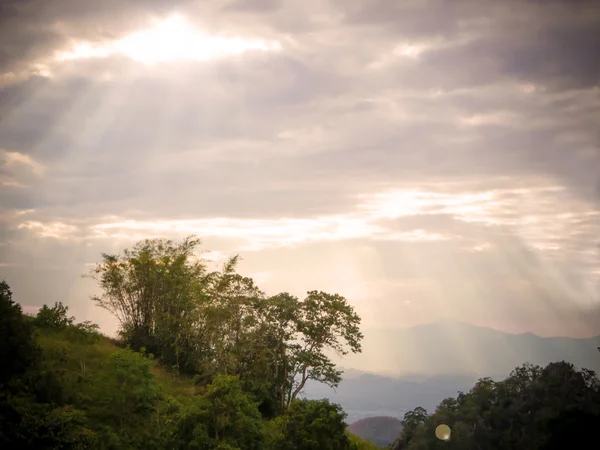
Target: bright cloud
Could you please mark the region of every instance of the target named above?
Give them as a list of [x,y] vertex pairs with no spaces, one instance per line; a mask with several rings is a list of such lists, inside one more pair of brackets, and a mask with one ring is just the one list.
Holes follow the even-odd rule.
[[86,42],[75,44],[73,49],[56,53],[56,61],[62,61],[105,57],[113,55],[122,55],[145,64],[153,64],[171,61],[205,61],[255,51],[263,52],[281,50],[280,42],[237,37],[209,36],[202,33],[194,27],[183,17],[179,15],[174,15],[157,22],[150,28],[132,33],[119,40],[96,46]]
[[10,170],[19,170],[23,169],[30,171],[36,175],[43,175],[45,168],[42,164],[35,160],[29,155],[14,151],[9,151],[0,149],[0,154],[2,163],[0,167]]

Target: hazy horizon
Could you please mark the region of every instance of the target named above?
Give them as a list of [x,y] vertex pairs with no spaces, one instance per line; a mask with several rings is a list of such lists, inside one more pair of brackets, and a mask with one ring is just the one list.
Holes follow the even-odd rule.
[[268,295],[286,291],[301,297],[309,290],[333,291],[346,297],[362,318],[364,330],[403,327],[451,319],[508,332],[553,336],[587,337],[600,335],[600,257],[598,250],[600,215],[600,67],[598,53],[600,10],[591,1],[481,2],[473,0],[418,2],[315,0],[288,2],[277,0],[152,0],[89,2],[70,0],[27,0],[0,7],[0,278],[6,280],[26,312],[61,300],[79,320],[97,321],[105,333],[114,334],[117,323],[88,298],[98,291],[92,281],[80,278],[107,252],[118,252],[144,238],[179,238],[196,233],[217,265],[234,254],[241,254],[240,272],[252,277]]

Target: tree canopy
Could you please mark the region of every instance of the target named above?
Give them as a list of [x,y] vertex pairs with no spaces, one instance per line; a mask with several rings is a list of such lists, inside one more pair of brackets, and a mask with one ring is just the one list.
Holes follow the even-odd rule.
[[[585,369],[577,370],[572,364],[562,361],[543,367],[527,364],[517,367],[504,381],[494,381],[488,378],[480,379],[468,393],[459,393],[457,397],[443,400],[433,414],[429,415],[421,407],[405,414],[403,431],[392,447],[396,450],[405,449],[435,449],[439,448],[466,449],[535,449],[542,450],[564,448],[587,448],[586,442],[593,442],[600,422],[600,381],[595,373]],[[436,427],[447,424],[451,433],[448,441],[440,440],[435,433]]]
[[119,255],[102,254],[103,261],[90,274],[99,284],[102,294],[93,298],[98,305],[108,310],[119,320],[123,340],[134,349],[144,348],[164,364],[208,382],[217,374],[237,375],[244,386],[260,397],[261,411],[275,414],[285,410],[300,393],[309,379],[335,387],[339,384],[342,372],[338,370],[327,355],[330,350],[342,354],[361,352],[360,318],[342,295],[310,290],[302,301],[287,292],[268,297],[251,279],[235,272],[239,257],[232,257],[220,271],[209,271],[207,264],[196,251],[200,241],[191,236],[178,244],[167,240],[144,240]]
[[[294,362],[279,361],[280,380],[272,357],[283,355],[292,359],[297,346],[307,344],[293,333],[300,333],[291,323],[299,318],[297,310],[303,303],[286,293],[272,298],[257,291],[250,280],[234,275],[231,264],[221,272],[205,277],[206,290],[199,292],[198,318],[210,322],[194,324],[193,330],[205,340],[198,348],[213,356],[208,368],[201,364],[197,365],[198,373],[178,374],[178,367],[168,366],[141,346],[137,352],[132,346],[140,335],[125,322],[121,341],[110,340],[98,333],[97,326],[88,322],[78,323],[68,315],[68,307],[59,302],[52,306],[44,305],[35,319],[24,316],[6,283],[0,284],[0,335],[6,345],[1,346],[2,376],[0,390],[0,444],[1,448],[104,449],[175,449],[268,450],[316,448],[366,450],[374,447],[356,437],[352,438],[352,447],[347,447],[350,438],[345,434],[344,414],[340,407],[325,401],[293,400],[285,411],[279,410],[278,394],[287,378],[282,375],[299,371]],[[143,339],[155,345],[159,356],[170,354],[161,347],[162,342],[150,331]],[[270,396],[275,399],[274,411],[260,408]],[[220,332],[229,340],[221,347],[208,339],[216,339]],[[180,361],[193,359],[190,348],[183,348]],[[326,338],[335,344],[334,331],[318,343],[324,348]],[[200,375],[210,369],[210,381],[205,383]],[[283,336],[277,332],[289,326],[294,331]],[[222,310],[224,304],[238,306],[230,311]],[[279,317],[280,321],[272,325],[267,318]],[[300,367],[314,367],[304,361]],[[319,334],[312,332],[311,339]]]

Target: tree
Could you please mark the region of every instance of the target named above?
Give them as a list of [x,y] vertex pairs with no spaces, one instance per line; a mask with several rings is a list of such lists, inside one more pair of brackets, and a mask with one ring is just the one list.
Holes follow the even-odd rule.
[[93,411],[118,426],[123,427],[131,421],[149,416],[153,412],[158,401],[161,397],[161,392],[152,370],[154,363],[151,359],[130,349],[120,349],[110,355],[106,361],[107,370],[95,379],[95,390]]
[[329,294],[319,291],[309,291],[306,298],[298,304],[297,314],[293,318],[294,333],[292,342],[286,345],[286,352],[284,356],[287,364],[286,377],[285,407],[289,406],[302,390],[309,379],[326,384],[332,387],[338,387],[343,371],[339,371],[327,355],[325,351],[334,351],[340,355],[360,352],[363,335],[360,331],[360,318],[347,302],[345,298],[337,294]]
[[68,307],[62,304],[62,302],[58,302],[50,309],[45,303],[38,312],[35,318],[35,326],[42,328],[46,328],[60,330],[74,324],[74,317],[70,317],[67,315],[68,311]]
[[[528,448],[541,450],[570,447],[579,448],[593,436],[595,425],[600,424],[600,381],[594,372],[585,369],[577,370],[570,364],[563,361],[551,363],[544,368],[528,364],[518,367],[504,381],[494,381],[488,378],[480,379],[468,393],[459,393],[456,399],[445,399],[431,416],[427,417],[420,411],[411,411],[405,416],[404,427],[401,435],[394,445],[393,449],[433,449],[442,448],[503,450]],[[450,442],[440,441],[435,437],[435,427],[443,423],[451,428]]]
[[418,407],[413,410],[406,412],[402,421],[402,430],[400,436],[392,446],[393,449],[398,449],[398,450],[406,448],[415,435],[419,427],[425,424],[429,418],[427,411],[423,407]]
[[112,313],[119,320],[122,336],[136,351],[143,347],[158,357],[163,363],[180,371],[194,373],[197,368],[200,343],[195,333],[199,318],[198,309],[202,299],[206,268],[204,262],[194,252],[200,241],[191,236],[176,244],[169,240],[146,240],[139,242],[131,249],[124,250],[123,255],[102,254],[103,261],[95,267],[89,275],[98,282],[103,295],[92,297],[96,304]]
[[262,342],[257,341],[256,331],[259,325],[259,316],[260,304],[265,295],[255,284],[251,278],[245,277],[235,272],[236,267],[239,257],[235,256],[226,263],[221,272],[214,272],[205,277],[205,300],[200,308],[201,316],[199,326],[205,341],[209,343],[210,351],[205,360],[212,365],[208,372],[235,375],[240,375],[243,379],[251,369],[253,358],[261,349]]
[[339,405],[331,403],[327,399],[313,400],[296,399],[291,404],[289,408],[281,419],[281,439],[276,448],[283,450],[348,450],[352,447],[347,434],[345,421],[346,415]]
[[12,296],[12,292],[8,284],[3,279],[0,283],[0,393],[2,393],[7,383],[17,377],[24,375],[27,370],[35,364],[36,360],[39,355],[39,351],[33,336],[33,329],[30,322],[26,320],[22,313],[21,306],[13,301]]
[[178,438],[176,448],[211,449],[232,449],[257,450],[262,449],[265,437],[261,417],[256,404],[252,400],[250,395],[244,392],[238,376],[226,375],[218,375],[207,388],[204,395],[194,398],[191,408],[184,414],[179,424]]

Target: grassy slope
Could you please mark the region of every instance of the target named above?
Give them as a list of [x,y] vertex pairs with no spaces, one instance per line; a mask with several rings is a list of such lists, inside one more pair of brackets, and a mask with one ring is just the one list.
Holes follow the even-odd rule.
[[[119,343],[115,340],[102,335],[95,343],[80,342],[72,339],[68,332],[61,331],[37,330],[37,340],[45,355],[52,365],[78,377],[83,373],[101,376],[103,371],[107,370],[103,364],[107,357],[119,349]],[[156,364],[153,369],[154,373],[163,393],[182,401],[200,392],[202,388],[195,386],[191,378],[177,375]],[[376,450],[381,448],[370,442],[366,441],[355,435],[348,433],[352,442],[361,450]],[[82,382],[76,389],[85,395],[86,383]],[[85,403],[79,404],[75,402],[74,406],[83,410],[87,409]],[[85,360],[85,371],[82,365]]]

